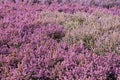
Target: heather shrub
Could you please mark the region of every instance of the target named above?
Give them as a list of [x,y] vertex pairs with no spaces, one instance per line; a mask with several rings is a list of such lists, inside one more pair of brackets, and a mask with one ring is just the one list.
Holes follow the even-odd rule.
[[[41,5],[33,5],[33,7],[29,5],[21,4],[22,5],[12,4],[2,4],[0,8],[1,9],[0,14],[2,17],[0,20],[0,24],[2,29],[1,34],[5,36],[3,36],[4,43],[7,42],[11,39],[14,42],[20,39],[19,38],[14,40],[12,39],[15,38],[11,35],[12,37],[7,40],[4,38],[10,37],[9,33],[13,32],[11,33],[15,36],[20,32],[18,28],[15,29],[18,31],[7,31],[7,33],[3,33],[5,28],[10,28],[6,26],[11,26],[11,28],[17,26],[19,27],[23,27],[23,25],[26,29],[24,30],[28,32],[21,33],[22,37],[25,34],[33,34],[29,32],[34,28],[30,28],[31,30],[27,30],[28,25],[27,28],[24,24],[30,24],[31,27],[35,25],[39,25],[46,26],[57,24],[55,25],[62,25],[64,26],[66,30],[66,34],[63,40],[64,41],[70,44],[84,43],[84,45],[90,49],[95,53],[99,53],[103,54],[103,52],[111,52],[118,53],[120,52],[119,49],[119,16],[110,14],[110,10],[88,7],[81,6],[73,4],[69,5],[60,6],[55,4],[49,7]],[[86,35],[92,35],[93,39],[89,42],[85,43],[84,39]],[[20,44],[21,46],[22,41],[18,42],[20,43],[13,44],[9,43],[9,44],[19,47]],[[118,11],[114,11],[115,9],[113,8],[113,12],[117,12]],[[60,9],[64,12],[59,12],[59,10]],[[56,34],[55,37],[53,34],[52,38],[55,38]],[[59,36],[64,36],[64,34],[63,34]],[[58,43],[60,39],[57,39]],[[2,41],[1,41],[0,39],[1,43],[3,43]],[[34,8],[35,6],[36,8],[36,9]],[[72,5],[72,9],[71,7]],[[114,22],[113,20],[114,18]]]
[[85,43],[78,45],[80,44],[75,44],[71,45],[64,42],[64,38],[65,38],[67,34],[67,30],[65,27],[58,25],[54,25],[40,26],[40,24],[39,23],[35,24],[31,23],[32,24],[25,24],[22,26],[15,26],[15,22],[14,24],[9,23],[8,22],[7,27],[0,27],[1,32],[0,35],[1,42],[0,47],[0,75],[1,80],[5,80],[3,79],[9,80],[13,79],[14,80],[21,79],[26,80],[41,79],[46,80],[58,80],[62,79],[64,80],[81,79],[86,80],[84,79],[94,80],[98,79],[103,80],[112,78],[113,79],[119,79],[120,75],[119,64],[119,56],[116,54],[108,53],[110,54],[102,55],[98,56],[98,55],[92,53],[88,48],[91,43],[90,41],[93,39],[92,35],[87,35],[82,39]]
[[[5,38],[7,39],[11,39],[13,40],[10,40],[4,44],[2,44],[1,42],[0,49],[1,51],[0,52],[1,60],[0,61],[2,61],[2,55],[4,60],[5,56],[6,57],[8,64],[5,64],[7,69],[5,69],[5,71],[15,69],[19,67],[19,64],[22,64],[21,60],[22,60],[24,56],[29,54],[29,53],[29,49],[32,48],[30,51],[33,50],[34,52],[34,49],[36,53],[38,53],[39,49],[40,51],[42,50],[43,53],[39,53],[44,55],[43,56],[43,58],[45,53],[46,55],[46,51],[45,51],[48,47],[48,52],[53,50],[55,49],[55,45],[58,43],[56,39],[56,35],[56,33],[58,33],[57,36],[61,36],[57,38],[59,41],[59,43],[63,36],[64,38],[65,33],[64,33],[62,28],[57,27],[57,28],[53,26],[54,27],[42,27],[42,28],[38,26],[33,25],[35,26],[30,27],[30,25],[28,25],[24,27],[20,27],[23,29],[18,28],[20,29],[20,31],[18,35],[17,33],[15,37],[12,32],[8,34],[13,35],[8,37],[10,38]],[[7,74],[8,75],[10,75],[15,74],[13,73],[7,73],[6,77],[2,75],[4,77],[1,79],[7,79]],[[9,27],[8,25],[9,29],[6,29],[5,30],[7,34],[7,30],[9,30],[10,32],[10,26]],[[8,79],[17,79],[15,78],[14,78],[15,76],[14,77],[10,78],[10,76],[8,78]],[[10,48],[9,51],[10,49],[9,55],[8,52],[8,48]],[[48,55],[46,56],[50,57],[53,55]],[[18,30],[15,28],[13,28],[13,30]],[[38,49],[38,47],[39,47],[41,46],[41,48]],[[8,55],[3,56],[5,55],[3,54],[8,54]],[[46,47],[45,49],[41,49],[42,48],[43,48]],[[19,42],[22,42],[20,45]],[[53,46],[50,44],[53,43]],[[42,46],[40,45],[44,45],[45,46]],[[5,37],[5,36],[6,35],[2,36]],[[27,63],[23,64],[25,65]],[[27,76],[26,79],[28,79]],[[55,39],[54,37],[55,34]],[[18,40],[15,39],[20,39]],[[28,54],[25,53],[27,53],[28,51]],[[52,33],[52,37],[51,35]],[[14,38],[11,38],[13,37],[14,37]],[[4,39],[3,42],[4,43]],[[37,54],[35,54],[37,55],[39,54]],[[42,59],[41,57],[40,59]],[[24,62],[26,61],[22,61]],[[1,38],[2,40],[2,37]],[[15,40],[17,41],[14,41]],[[37,52],[36,51],[37,49]],[[42,55],[41,56],[42,58]],[[3,62],[2,63],[3,65]],[[11,69],[8,69],[9,68]]]
[[3,3],[11,3],[9,2],[17,3],[21,3],[21,2],[29,4],[37,4],[35,3],[39,4],[43,4],[50,5],[53,3],[64,4],[74,3],[78,3],[80,5],[93,6],[101,6],[107,8],[109,8],[115,6],[119,6],[120,5],[120,1],[118,0],[1,0],[0,2]]
[[71,13],[71,14],[75,13],[79,11],[90,13],[95,12],[93,11],[100,10],[105,11],[111,13],[115,15],[120,15],[120,8],[116,6],[108,9],[106,8],[99,7],[93,6],[89,6],[79,5],[78,3],[74,3],[59,5],[61,4],[54,3],[50,5],[38,5],[36,4],[34,5],[22,3],[15,4],[13,3],[8,3],[4,4],[1,4],[0,10],[1,9],[6,9],[3,11],[1,10],[0,12],[3,13],[4,11],[4,15],[2,13],[3,16],[6,15],[6,14],[14,11],[15,12],[16,11],[20,12],[16,14],[20,14],[19,13],[21,14],[21,12],[26,11],[33,12],[31,14],[35,13],[34,14],[36,17],[36,12],[47,11],[51,11],[55,12],[55,11],[67,13]]
[[[38,23],[47,24],[55,24],[64,25],[66,29],[66,35],[63,40],[68,43],[70,44],[79,43],[85,43],[83,44],[94,52],[96,53],[100,53],[102,54],[108,52],[112,52],[120,54],[119,53],[119,39],[120,41],[119,32],[119,16],[115,15],[112,15],[104,11],[97,11],[97,10],[91,14],[86,13],[84,12],[80,12],[73,14],[64,13],[54,12],[55,13],[49,12],[45,12],[41,13],[39,19],[37,21]],[[41,17],[42,15],[42,19]],[[114,22],[113,20],[114,18]],[[42,22],[43,21],[45,22]]]
[[[63,39],[66,35],[66,30],[63,26],[57,25],[42,26],[33,24],[29,24],[19,28],[16,26],[9,26],[5,29],[1,28],[7,36],[9,30],[9,35],[13,35],[8,37],[10,38],[4,38],[6,36],[1,37],[2,41],[2,43],[4,43],[4,39],[10,39],[9,41],[5,42],[5,44],[1,44],[0,49],[3,50],[8,46],[10,47],[8,47],[11,52],[10,51],[9,55],[6,50],[4,52],[0,52],[0,71],[1,69],[0,76],[1,80],[19,79],[28,80],[38,79],[49,80],[58,80],[62,79],[64,80],[81,79],[86,80],[84,79],[94,80],[98,79],[103,80],[112,78],[113,79],[119,79],[120,75],[119,68],[120,67],[119,62],[120,57],[116,54],[111,53],[104,55],[99,55],[101,56],[92,53],[83,45],[82,44],[78,44],[70,45],[64,42],[63,43]],[[85,42],[89,42],[91,39],[90,35],[88,38],[88,35],[86,39],[85,37]],[[16,44],[22,42],[20,46]],[[8,54],[8,55],[4,55],[4,54]],[[12,32],[17,32],[15,33]]]

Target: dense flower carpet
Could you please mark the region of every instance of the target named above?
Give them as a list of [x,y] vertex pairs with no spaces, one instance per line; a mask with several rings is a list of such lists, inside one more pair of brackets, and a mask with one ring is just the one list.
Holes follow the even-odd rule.
[[120,80],[120,0],[1,0],[0,3],[0,80]]

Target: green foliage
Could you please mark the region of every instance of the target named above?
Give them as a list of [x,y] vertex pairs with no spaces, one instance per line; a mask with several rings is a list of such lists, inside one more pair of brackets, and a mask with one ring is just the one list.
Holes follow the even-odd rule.
[[66,21],[64,24],[65,27],[66,25],[68,29],[71,30],[78,28],[78,26],[82,25],[84,21],[85,20],[81,18],[77,18],[76,16],[70,17],[70,20]]
[[95,44],[95,40],[93,36],[89,34],[90,35],[85,35],[82,40],[83,40],[84,45],[89,49],[91,50],[94,46]]

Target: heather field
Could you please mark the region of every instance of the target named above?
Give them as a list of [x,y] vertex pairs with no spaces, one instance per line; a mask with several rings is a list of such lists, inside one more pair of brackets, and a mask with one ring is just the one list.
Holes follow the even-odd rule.
[[120,0],[0,0],[0,80],[120,80]]

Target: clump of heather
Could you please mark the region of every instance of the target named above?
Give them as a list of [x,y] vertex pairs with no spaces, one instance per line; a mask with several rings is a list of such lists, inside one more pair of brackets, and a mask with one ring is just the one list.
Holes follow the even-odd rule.
[[[13,33],[9,33],[9,35],[13,35],[8,38],[0,37],[2,38],[0,46],[1,51],[0,54],[0,66],[1,74],[0,76],[1,80],[5,80],[3,79],[10,80],[20,79],[29,80],[37,79],[50,80],[59,80],[61,79],[66,80],[81,79],[86,80],[84,79],[94,80],[98,79],[102,80],[113,79],[113,78],[117,80],[120,76],[119,67],[120,69],[119,60],[120,62],[120,57],[116,54],[111,53],[104,55],[98,55],[94,54],[81,44],[71,45],[67,44],[62,41],[64,36],[66,35],[66,30],[61,26],[52,25],[48,26],[31,25],[24,25],[26,26],[20,28],[19,33]],[[12,30],[17,30],[15,26]],[[13,40],[4,41],[8,39],[12,39]],[[7,31],[7,29],[4,30]]]
[[27,11],[24,13],[28,12],[32,12],[31,15],[32,13],[33,15],[33,11],[35,15],[35,12],[48,11],[50,11],[55,12],[55,11],[67,13],[71,13],[71,14],[75,13],[79,11],[81,12],[82,10],[82,12],[91,13],[97,10],[100,10],[108,12],[115,15],[120,15],[120,7],[116,6],[110,8],[106,8],[94,6],[89,6],[81,5],[77,3],[72,3],[64,4],[62,5],[57,3],[53,3],[50,5],[45,4],[43,5],[34,4],[34,5],[22,3],[14,4],[16,3],[8,3],[4,4],[0,4],[1,8],[0,6],[0,9],[6,9],[3,11],[1,10],[0,12],[4,12],[6,14],[10,12],[14,12],[18,11],[17,14],[21,13],[23,11]]
[[[94,52],[94,53],[101,54],[105,54],[107,52],[111,52],[120,54],[120,48],[119,50],[120,42],[120,35],[119,37],[120,29],[120,23],[119,25],[120,17],[117,15],[113,15],[105,11],[99,10],[101,11],[96,10],[96,11],[91,13],[91,14],[84,12],[77,12],[73,14],[66,13],[52,12],[51,11],[43,12],[40,13],[39,16],[38,20],[36,20],[36,23],[40,23],[46,25],[51,24],[55,24],[62,25],[64,26],[66,30],[66,34],[64,38],[63,37],[63,41],[69,44],[74,44],[83,43],[85,47]],[[114,18],[114,22],[113,20]]]
[[115,6],[119,6],[120,5],[120,1],[118,0],[1,0],[0,2],[3,3],[12,3],[10,2],[15,3],[21,3],[34,4],[42,4],[51,5],[52,3],[65,4],[74,3],[78,3],[80,5],[93,6],[100,6],[108,8]]

